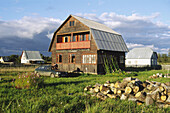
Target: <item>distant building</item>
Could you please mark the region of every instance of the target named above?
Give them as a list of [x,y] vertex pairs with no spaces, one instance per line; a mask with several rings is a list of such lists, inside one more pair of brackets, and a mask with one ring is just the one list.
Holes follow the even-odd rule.
[[147,47],[145,48],[135,48],[129,51],[126,56],[126,61],[125,63],[127,67],[132,67],[136,66],[134,67],[139,66],[137,67],[144,66],[156,66],[157,64],[157,59],[158,57],[156,52],[154,52],[151,48],[147,48]]
[[8,57],[4,56],[3,56],[1,57],[0,58],[0,63],[5,64],[14,64],[14,63],[10,61]]
[[42,59],[39,51],[23,51],[21,57],[21,63],[26,64],[35,64],[44,63],[44,60]]
[[59,69],[65,71],[69,71],[80,70],[84,72],[100,74],[105,72],[104,61],[105,60],[107,60],[111,62],[111,59],[116,59],[117,63],[122,70],[125,66],[125,54],[128,50],[128,49],[121,35],[110,28],[100,23],[80,17],[74,15],[70,15],[61,25],[55,32],[51,41],[51,43],[49,47],[49,51],[52,52],[52,65],[57,64]]

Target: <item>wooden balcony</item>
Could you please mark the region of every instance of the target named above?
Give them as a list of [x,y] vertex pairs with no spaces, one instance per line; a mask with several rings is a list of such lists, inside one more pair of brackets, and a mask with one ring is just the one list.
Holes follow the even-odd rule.
[[60,50],[73,49],[86,49],[90,48],[90,41],[82,41],[78,42],[72,42],[60,43],[56,43],[56,50]]

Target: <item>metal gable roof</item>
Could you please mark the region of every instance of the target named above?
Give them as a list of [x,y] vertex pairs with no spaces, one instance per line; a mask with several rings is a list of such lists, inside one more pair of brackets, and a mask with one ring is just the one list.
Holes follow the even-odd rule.
[[43,60],[40,55],[40,52],[38,51],[24,51],[28,60]]
[[120,35],[120,34],[114,31],[110,28],[105,25],[91,20],[80,17],[79,16],[71,15],[72,16],[84,24],[90,28],[96,29],[99,30],[108,32]]
[[129,59],[150,59],[152,56],[154,52],[151,48],[145,47],[147,48],[135,48],[129,51],[127,54],[126,58]]
[[128,50],[128,49],[121,35],[119,35],[107,32],[94,29],[91,29],[91,32],[98,48],[98,49],[103,50],[118,51],[127,52]]

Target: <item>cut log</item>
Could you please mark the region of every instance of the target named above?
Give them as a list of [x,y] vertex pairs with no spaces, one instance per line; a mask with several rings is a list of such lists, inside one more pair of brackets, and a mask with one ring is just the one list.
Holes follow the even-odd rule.
[[132,87],[130,88],[134,87],[134,84],[131,82],[127,84],[127,87]]
[[117,93],[119,96],[122,94],[122,90],[120,89],[119,90],[118,88]]
[[153,88],[153,85],[151,84],[149,85],[147,85],[147,89],[150,90],[154,89]]
[[137,101],[137,100],[134,96],[130,95],[129,94],[128,101]]
[[104,82],[104,86],[109,87],[110,85],[111,84],[105,83]]
[[145,102],[139,101],[137,99],[137,105],[139,105],[139,106],[143,104]]
[[144,88],[148,87],[146,86],[149,85],[149,83],[144,81],[142,85]]
[[109,88],[103,85],[100,86],[100,91],[104,91],[109,90]]
[[116,84],[112,83],[111,82],[110,87],[115,87],[115,85]]
[[117,94],[117,88],[115,88],[113,92],[115,93],[113,94]]
[[135,82],[137,81],[133,80],[129,83],[135,84]]
[[102,93],[98,92],[100,93],[97,93],[96,97],[102,99],[100,100],[104,100],[108,97],[106,96]]
[[129,97],[125,94],[122,94],[120,98],[120,100],[125,100]]
[[166,108],[170,107],[170,105],[169,104],[161,103],[157,103],[157,106],[160,108]]
[[153,104],[154,102],[153,97],[152,99],[151,95],[147,95],[145,99],[146,106]]
[[166,101],[167,100],[167,96],[165,95],[161,95],[161,99],[162,101]]
[[115,83],[115,88],[120,88],[120,83],[122,82],[118,81]]
[[118,97],[114,94],[108,94],[106,95],[110,98],[113,98],[114,99]]
[[96,93],[100,91],[100,87],[95,87],[94,90]]
[[143,101],[145,101],[145,97],[146,99],[145,95],[141,92],[139,92],[135,94],[135,96],[138,100]]
[[135,86],[133,89],[133,91],[136,95],[137,92],[139,92],[139,86]]
[[123,80],[123,82],[131,82],[132,78],[133,77],[125,77]]
[[163,92],[165,89],[163,86],[159,86],[160,91]]
[[160,83],[162,84],[160,85],[166,89],[170,90],[170,86],[168,86],[164,83]]
[[166,101],[167,102],[170,104],[170,97],[169,95]]
[[91,87],[89,93],[95,93],[95,90],[92,88]]
[[125,88],[127,86],[128,82],[123,82],[119,84],[120,88]]
[[126,87],[125,89],[125,93],[128,94],[130,94],[132,92],[132,88],[130,87]]
[[89,91],[90,87],[91,89],[92,87],[90,84],[88,87],[87,85],[84,89],[84,91]]

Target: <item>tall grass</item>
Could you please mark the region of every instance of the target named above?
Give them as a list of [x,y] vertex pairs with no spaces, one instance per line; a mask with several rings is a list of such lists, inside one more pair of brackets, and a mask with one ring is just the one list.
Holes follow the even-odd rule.
[[[16,77],[19,72],[9,72],[7,73],[0,73],[0,77],[1,75],[2,79],[0,82],[0,113],[13,112],[11,113],[20,112],[27,112],[54,113],[58,112],[61,113],[72,113],[76,112],[77,113],[81,112],[88,113],[117,113],[121,112],[130,113],[149,112],[161,113],[165,113],[170,111],[170,108],[162,109],[154,105],[151,105],[146,107],[144,103],[142,106],[137,106],[136,103],[127,101],[121,101],[118,99],[107,99],[104,101],[99,100],[95,97],[91,97],[87,95],[85,95],[83,90],[85,86],[89,85],[93,85],[97,83],[103,84],[104,83],[108,80],[110,80],[110,82],[115,82],[118,80],[123,80],[123,76],[98,75],[92,75],[75,77],[71,78],[72,77],[64,78],[58,78],[42,77],[44,80],[44,85],[42,88],[22,89],[16,89],[11,86],[11,80]],[[148,79],[149,78],[148,77],[154,73],[167,73],[167,71],[159,70],[154,70],[152,71],[147,71],[136,73],[138,74],[137,78],[144,80]],[[159,78],[157,79],[149,79],[149,80],[159,81],[163,82],[167,82],[170,80],[166,78]]]

